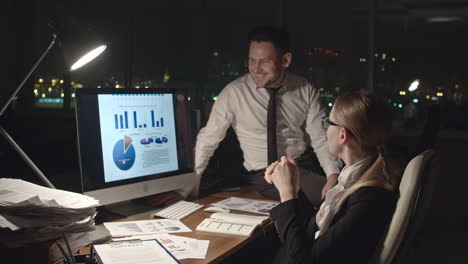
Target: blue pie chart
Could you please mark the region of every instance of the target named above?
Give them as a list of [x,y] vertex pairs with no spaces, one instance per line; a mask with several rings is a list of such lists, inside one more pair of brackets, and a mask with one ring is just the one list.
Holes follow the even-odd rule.
[[166,227],[165,229],[168,231],[176,231],[181,229],[178,227]]
[[125,149],[125,144],[124,139],[119,139],[114,146],[113,153],[113,158],[114,162],[118,168],[122,170],[126,170],[130,169],[133,165],[135,161],[135,151],[134,146],[130,143],[127,147],[127,149]]

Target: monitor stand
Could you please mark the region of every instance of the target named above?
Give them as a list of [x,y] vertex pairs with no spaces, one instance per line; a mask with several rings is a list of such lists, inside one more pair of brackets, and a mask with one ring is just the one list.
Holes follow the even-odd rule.
[[150,215],[158,212],[164,208],[160,207],[156,208],[138,201],[139,200],[130,200],[126,201],[117,203],[105,206],[105,209],[111,213],[119,215],[123,217],[140,217]]

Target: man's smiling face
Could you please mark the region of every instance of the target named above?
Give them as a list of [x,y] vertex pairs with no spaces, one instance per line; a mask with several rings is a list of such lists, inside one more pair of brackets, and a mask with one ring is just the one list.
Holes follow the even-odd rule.
[[248,60],[249,71],[253,77],[257,86],[265,88],[277,88],[281,84],[284,79],[286,69],[289,65],[291,60],[291,54],[288,52],[283,54],[270,42],[265,41],[259,42],[253,41],[250,43],[249,54],[249,62]]

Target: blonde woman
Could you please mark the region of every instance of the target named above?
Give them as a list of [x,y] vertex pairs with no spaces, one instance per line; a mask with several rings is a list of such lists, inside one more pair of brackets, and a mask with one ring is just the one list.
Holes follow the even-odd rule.
[[330,152],[341,158],[346,165],[338,177],[338,183],[327,194],[317,213],[298,188],[299,170],[294,160],[284,156],[278,161],[271,164],[266,170],[265,180],[275,186],[280,194],[281,204],[272,210],[270,215],[275,225],[282,247],[275,258],[276,263],[367,263],[371,257],[377,243],[381,238],[393,214],[398,196],[397,192],[400,175],[390,164],[383,151],[391,129],[391,115],[384,101],[373,95],[363,92],[338,96],[329,116],[322,118],[327,137]]

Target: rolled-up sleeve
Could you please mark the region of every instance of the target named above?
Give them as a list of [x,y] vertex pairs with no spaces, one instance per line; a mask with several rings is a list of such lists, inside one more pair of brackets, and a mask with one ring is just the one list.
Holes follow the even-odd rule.
[[198,195],[198,191],[202,173],[203,173],[207,166],[210,159],[220,143],[224,139],[227,130],[233,122],[234,115],[229,103],[230,89],[225,88],[219,95],[213,106],[209,119],[205,127],[201,129],[197,137],[194,156],[194,184],[192,192]]

